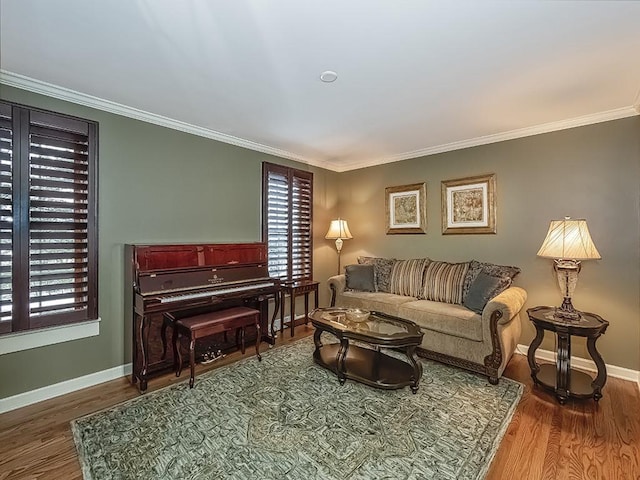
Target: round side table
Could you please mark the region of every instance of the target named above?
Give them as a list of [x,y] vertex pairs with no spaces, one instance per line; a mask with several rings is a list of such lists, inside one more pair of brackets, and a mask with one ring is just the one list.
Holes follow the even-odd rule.
[[[536,328],[536,336],[528,349],[528,361],[534,383],[554,392],[559,402],[563,405],[568,398],[592,398],[597,402],[602,396],[602,389],[605,385],[607,376],[605,363],[596,348],[596,341],[606,330],[609,323],[596,314],[581,311],[581,317],[577,320],[568,320],[554,316],[556,307],[539,306],[526,310],[529,318]],[[572,369],[570,364],[571,354],[571,336],[587,337],[587,350],[597,366],[597,375],[595,379],[585,373]],[[543,339],[545,330],[553,332],[557,335],[557,359],[555,365],[549,364],[538,365],[535,360],[535,353]]]

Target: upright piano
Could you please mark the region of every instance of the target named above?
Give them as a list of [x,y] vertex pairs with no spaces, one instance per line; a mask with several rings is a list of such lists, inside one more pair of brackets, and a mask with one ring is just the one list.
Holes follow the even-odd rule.
[[[163,356],[161,341],[164,312],[171,312],[186,315],[236,306],[245,305],[260,310],[262,337],[255,340],[274,344],[273,334],[268,326],[273,323],[280,304],[280,283],[278,279],[269,277],[267,266],[267,251],[265,243],[222,244],[125,245],[125,311],[132,313],[132,383],[139,383],[140,392],[146,391],[149,377],[169,371],[174,359]],[[269,323],[268,299],[274,299],[275,305],[272,318]],[[170,347],[167,352],[172,355]]]

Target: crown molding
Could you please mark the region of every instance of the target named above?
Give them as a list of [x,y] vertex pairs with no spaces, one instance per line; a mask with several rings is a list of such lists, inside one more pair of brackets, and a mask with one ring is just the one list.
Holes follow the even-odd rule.
[[358,169],[431,155],[462,149],[520,138],[604,122],[640,115],[640,100],[633,106],[625,107],[569,119],[509,131],[440,145],[402,153],[395,155],[362,162],[344,165],[342,171]]
[[233,145],[319,167],[326,168],[323,162],[317,162],[293,153],[266,145],[176,120],[90,95],[79,92],[4,70],[0,70],[0,84],[3,84],[66,101],[153,124],[207,138]]
[[335,160],[322,161],[305,157],[291,152],[183,122],[62,87],[4,70],[0,70],[0,83],[36,93],[157,125],[252,150],[340,173],[352,170],[390,163],[462,149],[536,135],[566,129],[640,115],[640,90],[632,106],[620,108],[560,121],[444,144],[385,157],[352,162]]

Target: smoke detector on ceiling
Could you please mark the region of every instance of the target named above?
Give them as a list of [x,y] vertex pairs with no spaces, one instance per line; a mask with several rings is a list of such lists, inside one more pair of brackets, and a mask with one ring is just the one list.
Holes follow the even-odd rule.
[[337,73],[333,71],[325,71],[321,73],[320,78],[322,82],[329,83],[334,82],[337,78]]

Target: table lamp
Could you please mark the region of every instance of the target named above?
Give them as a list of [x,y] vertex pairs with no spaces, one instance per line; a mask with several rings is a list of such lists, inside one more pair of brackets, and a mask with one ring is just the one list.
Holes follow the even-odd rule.
[[341,265],[340,260],[341,251],[343,244],[343,239],[351,239],[353,238],[348,226],[347,221],[339,218],[336,220],[332,220],[328,231],[325,237],[327,239],[335,239],[335,243],[338,254],[338,274],[340,274],[340,269]]
[[556,309],[555,317],[574,321],[580,319],[580,313],[573,307],[571,298],[576,287],[582,260],[600,259],[601,257],[590,236],[586,220],[582,219],[573,219],[566,217],[562,220],[552,220],[546,237],[537,254],[540,258],[554,258],[554,266],[560,288],[564,295],[564,299],[561,306]]

